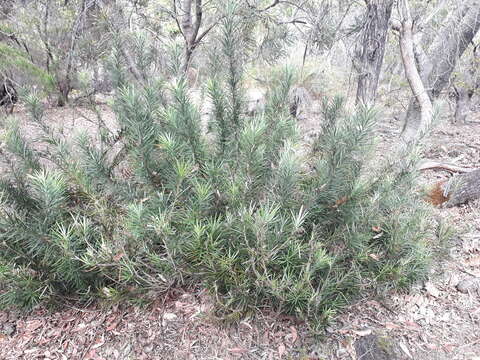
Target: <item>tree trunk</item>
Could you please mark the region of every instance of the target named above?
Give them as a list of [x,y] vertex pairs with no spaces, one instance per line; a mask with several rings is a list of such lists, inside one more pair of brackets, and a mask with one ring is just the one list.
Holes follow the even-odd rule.
[[[401,20],[400,24],[395,25],[396,29],[400,32],[400,50],[406,76],[418,106],[411,109],[412,113],[414,110],[419,116],[421,120],[421,125],[418,130],[419,135],[425,133],[430,125],[433,115],[433,109],[431,101],[425,88],[423,83],[415,61],[413,34],[413,22],[410,11],[408,0],[399,0],[398,4],[398,8]],[[407,139],[410,141],[414,139]]]
[[456,104],[454,117],[453,122],[457,124],[462,123],[466,123],[466,119],[471,105],[471,101],[474,94],[474,90],[473,92],[472,89],[459,88],[455,87],[455,98]]
[[375,101],[384,55],[389,23],[394,0],[373,0],[371,1],[366,1],[367,5],[366,20],[363,31],[362,46],[359,54],[358,69],[359,72],[356,99],[356,103],[361,103],[373,105]]
[[57,82],[58,93],[57,104],[58,107],[62,107],[68,104],[69,100],[69,95],[72,89],[71,82],[70,80],[67,76],[66,78]]
[[420,106],[418,102],[415,98],[412,98],[409,103],[404,119],[405,119],[404,125],[402,131],[402,136],[407,142],[413,140],[417,135],[418,129],[421,123],[421,115]]
[[[183,34],[185,42],[185,50],[184,61],[181,68],[184,74],[186,74],[191,63],[193,53],[198,44],[201,39],[198,39],[199,31],[202,24],[203,8],[202,0],[193,0],[194,4],[191,0],[183,0],[181,10],[183,11],[181,25],[182,34]],[[192,5],[194,5],[194,17],[192,13]]]
[[456,104],[455,113],[453,121],[455,123],[466,123],[466,118],[471,106],[472,98],[475,93],[480,86],[480,76],[478,68],[480,64],[480,47],[477,45],[473,50],[473,57],[465,75],[460,78],[453,87]]
[[[433,42],[428,60],[430,66],[425,66],[426,70],[421,76],[424,82],[424,86],[428,91],[429,97],[433,100],[437,99],[441,92],[447,85],[458,60],[462,55],[477,33],[480,27],[480,0],[471,0],[460,5],[458,10],[451,16],[450,20]],[[405,125],[402,134],[405,140],[410,141],[415,137],[419,135],[419,129],[424,129],[426,124],[422,124],[421,112],[417,110],[421,107],[417,104],[413,104],[418,100],[414,97],[410,102],[405,118]]]
[[0,82],[0,106],[4,106],[6,113],[13,113],[14,106],[18,99],[17,93],[13,83],[10,79],[6,78]]
[[182,11],[181,30],[184,37],[185,43],[184,56],[183,63],[181,67],[183,72],[186,73],[190,64],[191,58],[193,52],[192,47],[192,35],[193,31],[192,20],[192,0],[183,0],[181,10]]
[[471,172],[466,173],[457,175],[451,178],[445,186],[444,189],[444,194],[448,201],[444,203],[444,207],[451,207],[459,205],[480,198],[480,168]]

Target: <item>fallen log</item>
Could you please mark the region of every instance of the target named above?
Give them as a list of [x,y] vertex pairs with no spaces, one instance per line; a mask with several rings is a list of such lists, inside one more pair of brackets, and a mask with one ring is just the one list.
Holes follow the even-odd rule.
[[443,207],[454,207],[480,198],[480,168],[466,173],[455,175],[448,181],[443,184],[443,194],[447,201],[443,203]]

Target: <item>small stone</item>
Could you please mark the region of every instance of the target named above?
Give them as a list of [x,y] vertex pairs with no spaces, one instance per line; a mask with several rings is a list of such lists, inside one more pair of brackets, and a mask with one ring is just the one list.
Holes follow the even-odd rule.
[[144,352],[149,353],[153,351],[154,347],[155,346],[151,343],[147,343],[147,344],[143,346],[143,350]]
[[3,333],[8,336],[12,336],[15,332],[15,326],[9,323],[5,323],[3,326]]
[[462,281],[457,284],[457,290],[462,293],[468,293],[480,290],[480,278],[474,278],[472,279],[467,279]]
[[19,314],[17,312],[13,311],[9,313],[9,321],[14,322],[16,322],[19,318]]
[[357,359],[368,360],[395,360],[400,359],[399,354],[399,350],[396,346],[397,342],[387,336],[379,336],[375,334],[371,334],[360,338],[354,343]]
[[325,329],[326,332],[330,334],[334,333],[335,332],[334,328],[333,328],[329,326],[328,325]]
[[163,323],[168,322],[169,322],[173,321],[177,319],[177,315],[173,313],[165,313],[163,316],[163,321],[162,321]]
[[3,323],[7,321],[8,319],[8,313],[4,312],[0,312],[0,323]]
[[440,296],[440,292],[435,286],[432,282],[426,282],[424,286],[428,294],[436,298],[437,298]]

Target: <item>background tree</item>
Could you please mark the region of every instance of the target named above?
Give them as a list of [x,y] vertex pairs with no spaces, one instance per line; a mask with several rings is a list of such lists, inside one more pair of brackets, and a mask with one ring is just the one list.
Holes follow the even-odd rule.
[[398,12],[400,16],[399,24],[395,24],[395,28],[399,31],[400,35],[399,37],[400,49],[401,54],[406,76],[420,112],[420,118],[419,127],[416,131],[419,137],[425,135],[433,120],[433,106],[416,64],[415,59],[413,25],[413,21],[408,0],[400,0],[398,3]]
[[468,60],[462,63],[468,63],[456,70],[453,76],[452,83],[453,93],[455,101],[455,111],[453,119],[453,122],[457,124],[462,124],[466,123],[468,113],[471,107],[473,98],[480,87],[480,49],[479,45],[471,46],[472,50]]
[[[63,106],[68,102],[70,93],[78,81],[77,77],[82,66],[95,60],[102,54],[102,50],[97,47],[96,51],[86,53],[85,48],[91,40],[88,35],[94,35],[91,31],[94,21],[94,12],[97,7],[97,0],[78,0],[74,1],[31,1],[25,2],[17,1],[13,2],[4,24],[10,29],[8,45],[18,51],[25,52],[31,63],[50,75],[56,94],[56,105]],[[97,43],[100,47],[103,43]]]
[[[459,4],[456,10],[451,14],[434,39],[427,53],[424,52],[421,44],[417,44],[417,61],[419,68],[419,72],[424,86],[431,101],[436,100],[447,85],[458,61],[465,51],[477,33],[480,27],[480,1],[475,0]],[[403,131],[404,138],[409,141],[418,135],[418,130],[423,128],[425,124],[421,114],[421,105],[415,97],[410,102],[405,117],[405,123]]]
[[386,44],[389,27],[390,19],[394,2],[393,0],[365,0],[366,6],[361,40],[357,52],[355,63],[358,74],[358,80],[356,98],[356,103],[371,104],[375,103],[376,94],[383,63]]

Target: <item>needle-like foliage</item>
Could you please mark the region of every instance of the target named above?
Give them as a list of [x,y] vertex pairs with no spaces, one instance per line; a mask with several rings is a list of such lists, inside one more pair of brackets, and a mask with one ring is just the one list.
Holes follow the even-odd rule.
[[[200,283],[207,287],[218,301],[220,313],[234,319],[248,310],[270,308],[323,323],[361,292],[383,288],[407,286],[424,275],[428,264],[426,215],[413,188],[413,163],[400,168],[384,166],[380,173],[371,149],[376,112],[360,107],[352,114],[347,113],[342,98],[325,100],[320,124],[321,130],[309,152],[302,151],[294,118],[289,114],[288,97],[294,78],[292,69],[286,69],[281,77],[272,82],[265,108],[253,115],[246,112],[242,94],[242,42],[238,37],[240,25],[234,11],[228,8],[222,23],[219,58],[227,65],[214,73],[208,83],[207,90],[213,106],[208,133],[204,131],[205,120],[191,100],[188,87],[182,78],[169,86],[153,81],[143,86],[128,85],[125,77],[117,76],[114,106],[118,128],[115,132],[98,123],[99,136],[82,133],[73,141],[67,141],[47,123],[34,95],[26,99],[45,143],[40,147],[24,138],[20,126],[14,122],[7,124],[4,141],[3,162],[12,170],[2,174],[0,214],[0,302],[4,305],[33,306],[41,301],[67,295],[71,297],[115,296],[127,291],[151,289],[164,290],[176,282]],[[118,75],[123,71],[119,62],[112,61]]]

